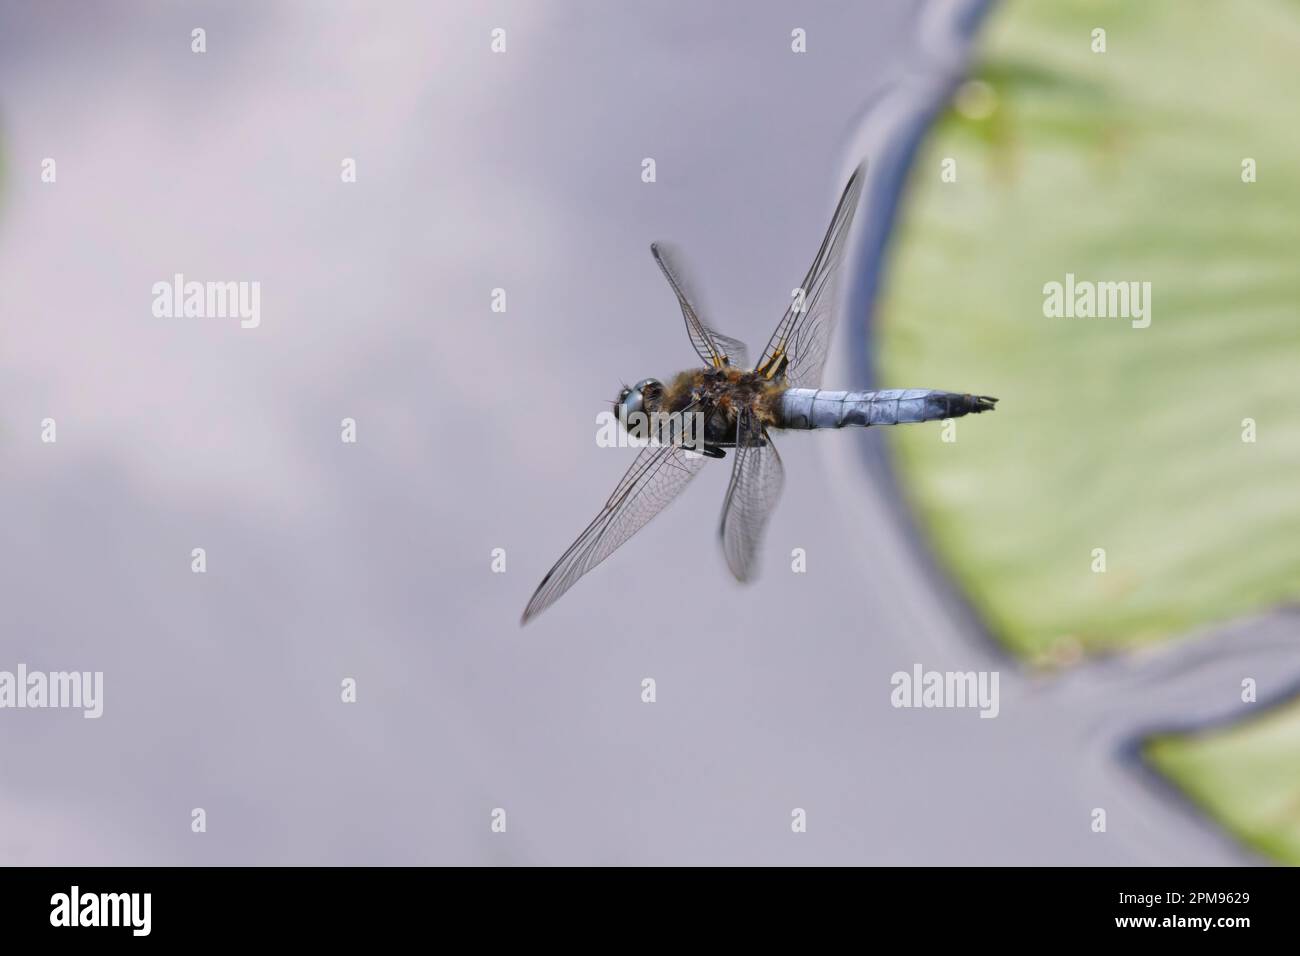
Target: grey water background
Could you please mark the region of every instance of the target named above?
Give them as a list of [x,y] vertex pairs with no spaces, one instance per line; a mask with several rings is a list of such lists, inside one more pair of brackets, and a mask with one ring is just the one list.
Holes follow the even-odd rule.
[[[1239,853],[1111,762],[1114,734],[1096,746],[1078,737],[1114,704],[1086,675],[1049,689],[1004,674],[1001,715],[892,709],[889,679],[894,670],[1011,667],[968,631],[910,544],[886,485],[861,468],[859,439],[836,434],[780,436],[788,478],[757,587],[740,588],[728,577],[714,538],[727,469],[711,465],[674,506],[525,631],[517,617],[540,577],[610,493],[632,454],[595,446],[595,417],[623,381],[670,374],[693,363],[676,305],[647,252],[651,239],[673,239],[689,254],[716,326],[760,349],[816,248],[847,171],[910,115],[904,98],[867,116],[867,105],[956,62],[961,49],[932,49],[925,20],[963,5],[899,3],[431,4],[0,4],[0,431],[3,610],[0,669],[103,670],[104,717],[54,710],[0,712],[0,862],[8,864],[524,864],[1237,862]],[[262,326],[242,331],[235,319],[155,319],[150,286],[179,272],[192,279],[261,282]],[[831,387],[859,386],[867,365],[847,351],[832,362]],[[1089,832],[1092,807],[1114,807],[1106,835]],[[357,419],[359,443],[339,442],[341,418]],[[342,158],[356,157],[359,182],[340,183]],[[358,703],[340,703],[342,678],[357,679]],[[193,547],[207,549],[208,573],[190,573]],[[807,550],[808,573],[790,573],[791,549]],[[190,53],[190,29],[202,26],[209,52]],[[40,443],[43,418],[57,420],[58,444]],[[489,52],[494,27],[507,29],[507,54]],[[57,184],[40,182],[42,158],[58,161]],[[792,808],[807,810],[808,833],[790,832]],[[790,53],[793,28],[807,30],[808,53]],[[658,182],[641,182],[642,158],[656,159]],[[490,832],[495,807],[508,811],[508,832]],[[207,833],[190,832],[194,807],[207,811]],[[506,549],[507,573],[490,573],[494,548]],[[657,681],[657,703],[641,703],[644,677]],[[489,310],[496,287],[508,294],[505,314]]]

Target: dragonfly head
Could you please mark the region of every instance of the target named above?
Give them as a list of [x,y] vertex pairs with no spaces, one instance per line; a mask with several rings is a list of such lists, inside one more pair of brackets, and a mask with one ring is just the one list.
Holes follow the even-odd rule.
[[638,420],[643,415],[657,412],[663,395],[663,384],[656,379],[647,378],[630,387],[625,385],[620,392],[616,404],[618,418],[626,431],[638,425]]

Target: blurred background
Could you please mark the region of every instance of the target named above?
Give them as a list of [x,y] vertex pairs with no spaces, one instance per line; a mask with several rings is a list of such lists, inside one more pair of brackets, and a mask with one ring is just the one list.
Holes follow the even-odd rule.
[[[1295,4],[1109,3],[658,3],[649,8],[565,0],[555,3],[0,4],[0,387],[4,608],[0,669],[103,671],[104,716],[57,710],[0,711],[0,862],[7,864],[705,864],[1226,863],[1300,859],[1300,711],[1286,705],[1293,674],[1234,652],[1289,644],[1296,595],[1300,402],[1296,392],[1296,130],[1283,92],[1300,40]],[[543,573],[604,502],[631,453],[595,445],[596,418],[624,381],[671,375],[694,360],[673,299],[648,254],[652,239],[673,240],[687,252],[716,327],[760,349],[808,266],[847,174],[862,157],[913,170],[899,208],[873,194],[861,214],[860,270],[883,269],[878,298],[848,297],[832,387],[923,386],[998,395],[1003,404],[941,443],[938,428],[779,437],[788,478],[755,586],[733,584],[714,541],[727,470],[709,466],[679,502],[524,631],[517,618]],[[924,668],[1003,671],[1000,717],[890,707],[891,673]],[[1153,324],[1043,318],[1041,288],[1065,275],[1154,283]],[[261,283],[261,323],[154,317],[152,285],[173,277]],[[916,155],[883,152],[882,101],[901,127],[939,115]],[[1221,647],[1226,626],[1241,628],[1194,682],[1179,676],[1186,647]],[[1244,677],[1259,680],[1259,702],[1240,701]],[[940,180],[942,158],[957,158],[957,182]],[[1241,182],[1243,158],[1258,160],[1258,182]],[[953,580],[974,616],[944,595]]]
[[[1294,603],[1300,595],[1300,389],[1300,275],[1294,266],[1300,243],[1300,140],[1284,90],[1300,45],[1300,11],[1293,2],[1264,2],[1245,10],[1225,4],[1129,3],[1004,4],[989,18],[973,72],[925,146],[894,253],[878,343],[883,379],[949,382],[974,366],[996,383],[1008,414],[980,421],[977,443],[942,445],[917,428],[887,434],[928,538],[994,633],[1017,658],[1037,668],[1061,668],[1095,657],[1159,646]],[[1146,757],[1254,848],[1289,862],[1300,862],[1300,707],[1289,705],[1226,729],[1154,737],[1143,745]],[[1042,285],[1067,275],[1098,280],[1140,280],[1152,283],[1151,325],[1139,330],[1123,319],[1045,319]],[[1248,677],[1285,699],[1292,668],[1256,674],[1229,659],[1222,667],[1224,694]],[[1289,613],[1275,613],[1255,638],[1293,646],[1300,635]],[[957,189],[929,174],[946,157],[959,157],[966,186]],[[1105,549],[1106,573],[1093,573],[1095,548]]]

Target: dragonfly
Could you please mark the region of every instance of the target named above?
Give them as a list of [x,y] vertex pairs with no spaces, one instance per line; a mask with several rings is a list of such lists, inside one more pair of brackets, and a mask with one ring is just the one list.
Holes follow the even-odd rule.
[[[755,577],[761,542],[784,483],[782,462],[770,435],[774,431],[889,425],[950,419],[993,409],[997,398],[929,389],[825,391],[820,386],[837,312],[840,274],[865,175],[865,166],[859,166],[847,182],[816,256],[756,364],[750,367],[745,344],[709,327],[697,306],[675,250],[664,242],[651,243],[651,253],[675,295],[691,344],[704,366],[680,373],[666,383],[651,377],[622,388],[614,404],[621,427],[649,439],[598,514],[546,574],[522,614],[521,625],[535,618],[671,503],[709,460],[723,459],[732,451],[732,465],[718,533],[727,565],[737,581],[746,582]],[[645,421],[700,423],[698,428],[645,429]]]

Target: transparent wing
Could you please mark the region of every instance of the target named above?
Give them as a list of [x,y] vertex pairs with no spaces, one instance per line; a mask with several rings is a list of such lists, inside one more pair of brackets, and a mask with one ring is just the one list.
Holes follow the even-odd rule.
[[738,420],[735,456],[731,478],[724,503],[720,531],[724,553],[729,567],[738,581],[745,582],[750,580],[757,568],[757,557],[768,520],[779,498],[783,483],[783,466],[775,447],[760,424],[745,409]]
[[705,459],[699,456],[688,456],[686,449],[679,445],[646,445],[598,515],[561,557],[543,579],[524,611],[521,623],[526,623],[563,595],[580,577],[600,563],[673,500],[701,468]]
[[847,246],[865,175],[865,165],[860,165],[850,178],[840,199],[820,248],[801,286],[802,295],[795,296],[765,349],[757,370],[769,379],[785,378],[789,385],[799,387],[819,387],[834,327],[840,266]]
[[661,242],[651,243],[651,252],[678,299],[693,347],[702,360],[714,367],[729,366],[748,369],[747,347],[740,341],[723,335],[706,326],[692,302],[697,300],[680,264],[682,260],[681,254],[674,246]]

